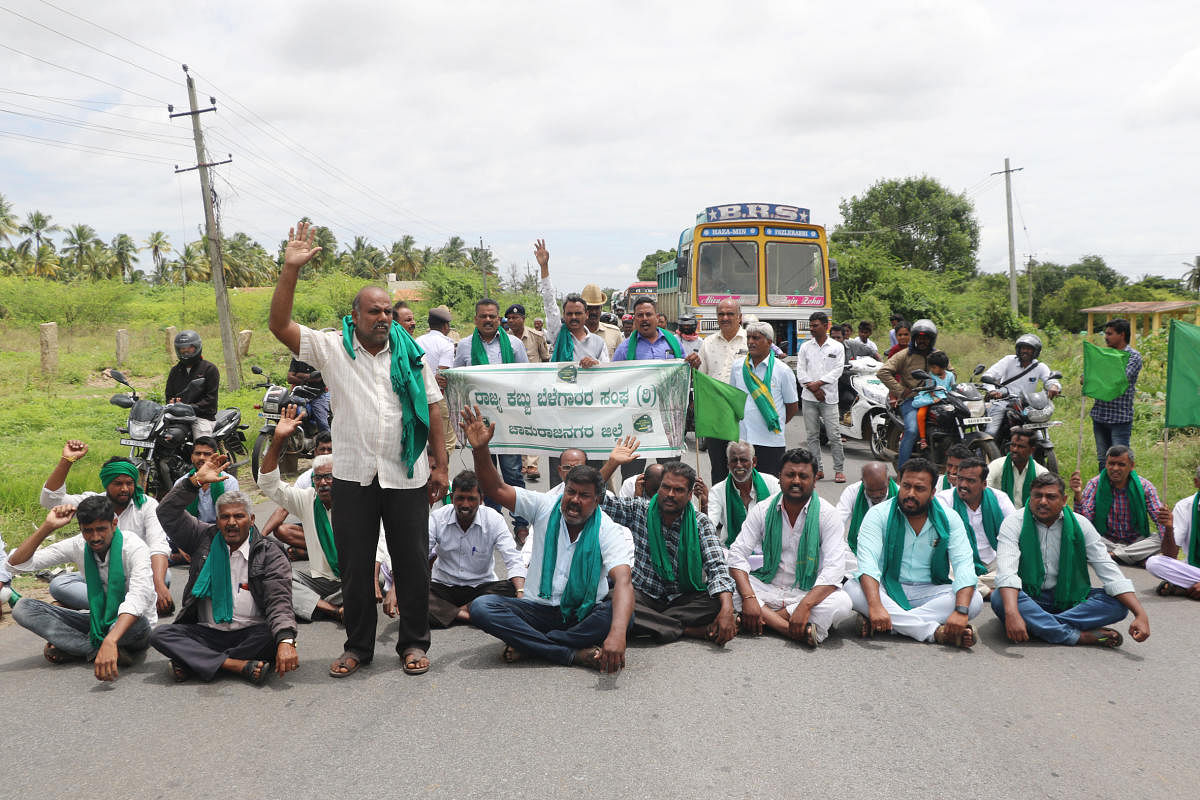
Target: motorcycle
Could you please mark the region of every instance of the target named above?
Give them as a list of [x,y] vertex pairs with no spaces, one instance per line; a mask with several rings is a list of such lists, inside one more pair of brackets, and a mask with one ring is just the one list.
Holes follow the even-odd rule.
[[884,460],[896,454],[888,452],[885,432],[888,391],[886,387],[877,377],[878,369],[882,366],[881,362],[869,356],[862,356],[851,359],[846,369],[850,375],[850,385],[855,395],[855,400],[846,415],[838,418],[838,433],[845,438],[866,441],[874,458]]
[[[1000,457],[1000,451],[993,437],[985,431],[990,419],[986,414],[986,400],[980,385],[972,382],[962,382],[954,385],[944,398],[928,406],[926,425],[929,448],[923,453],[914,450],[914,454],[927,458],[941,469],[945,465],[947,451],[955,444],[964,443],[979,457],[989,462]],[[905,427],[896,406],[887,408],[886,439],[889,451],[894,451],[893,464],[898,461],[899,443]],[[910,375],[921,382],[917,392],[932,391],[937,388],[932,376],[924,370],[914,370]],[[981,375],[987,367],[981,364],[974,369],[973,376]]]
[[[251,366],[252,373],[266,378],[263,383],[256,384],[254,388],[262,388],[266,390],[261,403],[255,405],[264,421],[253,445],[251,457],[252,474],[257,482],[262,457],[272,441],[277,421],[281,418],[282,411],[289,405],[294,404],[305,413],[303,420],[285,445],[281,457],[312,457],[318,428],[308,411],[310,402],[321,395],[322,390],[314,386],[302,385],[293,387],[272,382],[259,366]],[[319,383],[321,379],[320,372],[316,371],[310,374],[310,382]]]
[[[1021,427],[1033,433],[1033,458],[1053,473],[1058,474],[1058,463],[1053,444],[1049,436],[1049,429],[1063,424],[1062,420],[1052,420],[1054,405],[1044,387],[1039,391],[1033,392],[1023,391],[1014,393],[1007,387],[999,387],[991,379],[981,381],[989,385],[991,390],[1000,394],[997,400],[1006,404],[1000,430],[996,436],[997,444],[1001,452],[1006,452],[1012,428]],[[1046,380],[1060,380],[1063,374],[1056,371],[1049,374]]]

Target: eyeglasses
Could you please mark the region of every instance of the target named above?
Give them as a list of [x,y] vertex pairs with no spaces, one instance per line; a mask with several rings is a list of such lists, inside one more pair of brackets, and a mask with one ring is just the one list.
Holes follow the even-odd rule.
[[332,473],[320,474],[314,473],[312,477],[313,483],[322,482],[332,482],[334,478]]

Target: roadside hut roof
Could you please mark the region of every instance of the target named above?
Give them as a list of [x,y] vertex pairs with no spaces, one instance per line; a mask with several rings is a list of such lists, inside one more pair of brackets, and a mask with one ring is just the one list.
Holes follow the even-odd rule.
[[1184,310],[1199,305],[1200,301],[1131,301],[1108,304],[1089,308],[1080,309],[1081,313],[1136,314],[1146,314],[1165,313]]

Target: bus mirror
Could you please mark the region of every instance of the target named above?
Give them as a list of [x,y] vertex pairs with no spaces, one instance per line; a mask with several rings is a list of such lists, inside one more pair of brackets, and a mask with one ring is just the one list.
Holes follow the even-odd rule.
[[830,280],[834,281],[838,280],[838,264],[837,259],[831,257],[828,259],[829,273]]
[[675,261],[677,268],[680,272],[685,272],[687,267],[687,253],[680,253],[676,255]]

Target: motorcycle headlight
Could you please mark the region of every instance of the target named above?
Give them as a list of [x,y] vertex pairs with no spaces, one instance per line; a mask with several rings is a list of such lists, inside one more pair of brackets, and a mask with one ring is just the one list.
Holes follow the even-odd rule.
[[1053,414],[1053,406],[1052,405],[1039,409],[1027,407],[1025,411],[1028,420],[1032,422],[1044,422],[1050,419]]
[[965,404],[968,410],[969,415],[973,417],[979,417],[986,416],[986,403],[982,400],[975,401],[966,401]]
[[128,426],[129,434],[131,438],[142,440],[149,440],[153,425],[153,421],[140,421],[128,420]]

